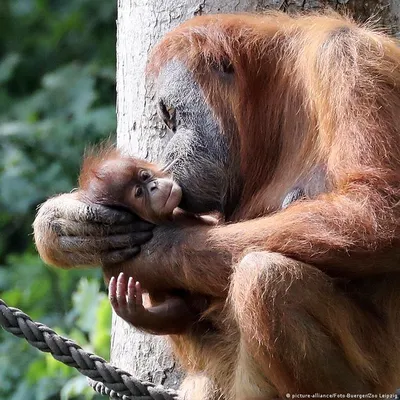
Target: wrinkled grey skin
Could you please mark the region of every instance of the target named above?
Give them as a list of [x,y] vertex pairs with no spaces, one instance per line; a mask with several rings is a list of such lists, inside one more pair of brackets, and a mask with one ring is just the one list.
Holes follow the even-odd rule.
[[[191,212],[202,213],[213,211],[224,213],[229,199],[230,183],[237,173],[238,165],[229,153],[225,136],[221,134],[221,130],[216,118],[206,103],[201,90],[191,74],[184,65],[176,61],[171,61],[162,71],[158,80],[158,102],[163,102],[167,109],[173,107],[176,112],[176,131],[167,146],[162,156],[162,163],[167,164],[173,162],[171,168],[174,178],[183,189],[183,199],[181,207]],[[228,176],[227,170],[233,175]]]

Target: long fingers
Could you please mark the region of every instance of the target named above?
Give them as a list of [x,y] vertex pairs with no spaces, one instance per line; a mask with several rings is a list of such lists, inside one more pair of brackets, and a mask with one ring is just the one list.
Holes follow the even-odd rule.
[[111,304],[116,312],[133,311],[136,306],[143,306],[142,294],[142,290],[139,282],[134,283],[136,282],[131,276],[127,282],[125,274],[121,272],[117,279],[113,276],[110,280],[109,285],[109,299]]
[[82,235],[82,226],[87,225],[86,229],[88,235],[105,235],[105,228],[108,228],[111,234],[150,230],[155,226],[139,219],[136,215],[101,205],[95,204],[88,204],[79,200],[79,192],[75,192],[57,196],[49,199],[38,208],[37,216],[34,225],[39,229],[50,229],[59,235]]
[[132,308],[139,307],[137,306],[142,306],[143,304],[142,294],[139,282],[135,282],[134,278],[130,277],[128,281],[128,294],[127,296],[128,306]]
[[124,261],[130,260],[140,252],[140,247],[138,246],[134,246],[134,247],[107,252],[100,254],[100,257],[99,264],[102,264],[104,266],[109,266],[114,264],[118,264]]
[[89,204],[85,203],[80,200],[80,191],[56,196],[46,201],[39,209],[39,213],[52,214],[56,218],[62,218],[79,222],[95,222],[103,224],[128,224],[133,222],[138,219],[132,214],[100,205],[94,204]]
[[122,234],[128,234],[134,232],[142,232],[151,231],[155,226],[144,221],[139,221],[129,224],[116,224],[112,225],[88,222],[87,223],[79,222],[62,218],[56,218],[51,222],[53,231],[59,236],[95,236],[101,237]]
[[117,310],[118,308],[118,304],[116,290],[117,285],[116,282],[116,278],[113,276],[110,280],[108,289],[109,293],[108,294],[109,300],[114,310]]
[[99,237],[73,236],[63,236],[59,238],[59,243],[61,251],[65,251],[74,252],[81,251],[97,253],[103,251],[120,249],[138,246],[143,244],[152,238],[152,232],[135,232],[129,234],[108,236],[107,238]]
[[126,278],[124,273],[120,273],[118,277],[116,287],[117,285],[116,291],[116,295],[118,303],[119,308],[126,308],[127,304],[127,298],[126,300],[127,292],[127,285]]
[[[139,305],[143,305],[143,300],[142,291],[141,287],[140,282],[136,282],[134,288],[135,286],[136,296],[136,304]],[[133,279],[132,280],[133,282]]]

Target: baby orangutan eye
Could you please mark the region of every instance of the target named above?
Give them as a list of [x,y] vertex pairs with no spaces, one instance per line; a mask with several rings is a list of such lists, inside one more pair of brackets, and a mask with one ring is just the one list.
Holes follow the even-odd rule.
[[142,181],[144,182],[151,178],[151,174],[150,172],[146,170],[142,170],[141,172],[140,170],[140,175],[139,175]]
[[142,197],[143,195],[143,188],[141,186],[137,186],[135,189],[135,197],[138,198]]

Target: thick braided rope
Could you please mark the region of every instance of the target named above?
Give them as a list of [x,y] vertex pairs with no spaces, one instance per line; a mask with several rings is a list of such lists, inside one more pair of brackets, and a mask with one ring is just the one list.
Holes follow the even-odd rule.
[[156,386],[150,382],[143,382],[136,379],[128,373],[107,363],[104,359],[91,353],[84,351],[81,347],[71,340],[63,337],[57,334],[50,328],[40,323],[32,321],[30,317],[17,308],[8,307],[4,301],[0,299],[0,325],[7,331],[16,336],[26,339],[29,344],[44,352],[49,352],[57,360],[68,366],[76,368],[79,372],[88,377],[90,386],[99,393],[114,398],[126,400],[179,400],[177,392],[173,390],[166,389],[161,386]]

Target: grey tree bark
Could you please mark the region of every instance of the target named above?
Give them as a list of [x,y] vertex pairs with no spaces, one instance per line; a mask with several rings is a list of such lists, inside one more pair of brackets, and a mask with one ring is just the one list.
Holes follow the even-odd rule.
[[[117,41],[117,89],[118,145],[129,153],[152,160],[156,160],[168,139],[168,135],[157,119],[155,107],[153,103],[154,92],[144,74],[148,52],[163,34],[185,20],[204,13],[223,13],[245,11],[259,11],[269,8],[279,8],[287,12],[322,8],[328,6],[342,11],[348,10],[362,20],[372,16],[388,27],[393,33],[397,33],[400,13],[400,0],[371,0],[367,2],[359,0],[341,0],[329,1],[307,0],[165,0],[118,0]],[[179,386],[181,375],[171,355],[166,340],[162,337],[145,335],[134,330],[114,314],[113,319],[111,354],[111,362],[140,378],[172,388]]]

